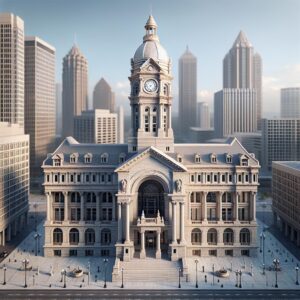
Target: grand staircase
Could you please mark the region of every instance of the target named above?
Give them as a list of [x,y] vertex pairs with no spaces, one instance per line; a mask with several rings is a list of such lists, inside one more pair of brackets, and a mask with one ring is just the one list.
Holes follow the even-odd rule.
[[[123,273],[124,281],[129,282],[172,282],[174,283],[178,281],[179,268],[181,268],[181,262],[173,262],[163,259],[156,259],[151,257],[147,257],[144,259],[135,258],[128,262],[120,262],[120,271],[123,267]],[[119,275],[119,279],[121,275],[121,271]]]

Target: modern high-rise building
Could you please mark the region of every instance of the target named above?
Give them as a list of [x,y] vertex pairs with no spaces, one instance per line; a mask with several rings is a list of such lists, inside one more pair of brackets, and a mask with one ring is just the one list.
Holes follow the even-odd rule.
[[198,102],[197,105],[197,127],[198,127],[202,129],[209,129],[211,128],[210,115],[210,111],[209,106],[207,102]]
[[229,136],[235,133],[248,132],[254,132],[257,130],[256,113],[256,93],[255,89],[248,89],[244,88],[234,89],[226,88],[214,94],[214,120],[215,136],[219,138]]
[[22,230],[27,222],[27,215],[29,207],[28,203],[29,195],[29,135],[24,135],[23,128],[16,124],[0,122],[0,245],[4,246],[6,242],[11,240],[12,237]]
[[1,43],[0,64],[0,88],[1,92],[0,105],[0,122],[6,122],[19,124],[20,126],[24,126],[24,23],[22,19],[10,13],[0,13],[0,39]]
[[261,152],[262,160],[261,159],[262,170],[266,175],[271,174],[272,164],[273,161],[300,161],[300,119],[262,119],[262,148]]
[[81,144],[72,137],[66,138],[56,150],[44,160],[43,167],[45,175],[44,187],[47,198],[47,218],[45,222],[45,237],[44,252],[46,256],[110,256],[118,258],[114,266],[114,274],[118,277],[124,264],[136,257],[143,259],[152,255],[159,259],[164,256],[173,261],[196,256],[255,256],[257,251],[256,197],[258,181],[259,162],[234,138],[222,144],[175,144],[171,122],[172,88],[171,60],[167,52],[160,43],[157,33],[157,24],[151,15],[145,26],[146,32],[131,61],[130,81],[131,133],[128,144]]
[[62,87],[61,83],[56,83],[56,134],[60,136],[61,136],[62,132]]
[[124,142],[124,126],[125,128],[124,121],[124,111],[123,106],[120,105],[118,108],[118,143],[123,144]]
[[96,85],[94,89],[93,96],[93,108],[96,109],[103,109],[111,111],[109,112],[114,112],[115,110],[115,95],[110,86],[104,78],[101,78]]
[[289,88],[285,88],[281,89],[281,107],[280,105],[281,118],[300,118],[300,87],[293,87]]
[[67,55],[63,59],[63,74],[62,78],[63,82],[62,87],[62,101],[63,133],[63,137],[69,136],[73,136],[74,117],[81,115],[81,112],[87,110],[88,106],[88,64],[87,60],[76,45],[74,45]]
[[56,100],[55,77],[55,48],[38,37],[26,37],[25,40],[25,133],[30,135],[30,170],[31,178],[36,178],[42,175],[41,165],[46,154],[53,151],[56,132]]
[[273,200],[272,204],[274,220],[274,225],[279,227],[286,237],[287,237],[299,247],[300,247],[300,188],[299,190],[300,182],[300,161],[285,161],[287,162],[278,161],[272,163],[272,196]]
[[13,14],[5,13],[0,13],[0,91],[1,89],[0,98],[0,244],[4,245],[25,226],[27,218],[29,191],[29,136],[24,134],[24,25],[23,20]]
[[238,89],[255,89],[256,93],[256,115],[257,125],[256,127],[260,128],[261,115],[262,99],[262,61],[260,56],[258,53],[254,53],[254,50],[252,45],[247,38],[244,32],[240,31],[230,50],[226,55],[223,61],[223,88]]
[[181,129],[180,135],[181,139],[185,139],[191,127],[196,126],[197,110],[197,59],[191,52],[188,47],[184,53],[179,60],[179,108],[178,112],[181,125],[180,127]]
[[82,143],[112,144],[119,143],[118,138],[121,135],[117,132],[119,131],[118,120],[118,113],[112,113],[108,110],[95,109],[95,110],[83,111],[81,115],[74,118],[74,138],[78,141]]

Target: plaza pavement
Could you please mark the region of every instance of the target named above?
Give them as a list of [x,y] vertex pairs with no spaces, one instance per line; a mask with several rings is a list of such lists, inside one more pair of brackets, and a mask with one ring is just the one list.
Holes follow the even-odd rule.
[[[34,231],[2,262],[0,269],[0,289],[24,289],[25,271],[19,271],[23,259],[28,259],[32,270],[26,272],[28,289],[49,289],[62,288],[63,284],[61,272],[63,268],[68,272],[79,266],[86,274],[79,278],[74,278],[67,275],[66,282],[67,289],[94,289],[103,288],[104,284],[104,277],[105,269],[103,257],[60,257],[46,258],[42,256],[42,250],[36,257],[34,252],[35,248]],[[266,266],[265,275],[263,275],[262,264],[262,254],[258,249],[258,255],[256,258],[244,257],[198,257],[198,285],[199,289],[240,289],[235,287],[236,281],[236,270],[242,270],[242,278],[241,283],[243,289],[275,289],[275,271],[269,271],[267,267],[271,266],[274,258],[278,258],[280,261],[281,271],[278,272],[278,287],[281,289],[299,289],[300,285],[295,285],[296,277],[296,273],[295,268],[300,262],[275,238],[267,231],[265,231],[266,236],[265,243],[265,262]],[[170,282],[156,280],[154,279],[148,282],[141,281],[124,282],[124,287],[130,289],[178,289],[178,281]],[[191,289],[195,288],[196,278],[196,269],[195,258],[189,258],[187,261],[189,268],[189,278],[181,277],[181,287],[185,289]],[[120,288],[121,281],[115,282],[111,282],[111,274],[114,261],[113,258],[109,258],[107,265],[107,289]],[[215,271],[224,268],[229,270],[229,277],[224,279],[213,275],[212,270],[213,264]],[[40,243],[40,251],[43,244],[43,223],[38,224],[38,231],[42,237]],[[259,225],[257,236],[259,240],[259,235],[263,228],[263,224],[258,221]],[[4,266],[7,268],[6,273],[6,285],[2,285],[4,278]],[[88,276],[88,266],[90,266],[90,276]],[[154,261],[149,259],[149,264]],[[159,267],[159,261],[155,260],[158,265]],[[207,282],[204,281],[206,276]]]

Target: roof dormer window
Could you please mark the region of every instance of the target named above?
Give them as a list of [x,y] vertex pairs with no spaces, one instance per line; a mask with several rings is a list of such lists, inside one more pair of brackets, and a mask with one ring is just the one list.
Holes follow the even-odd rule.
[[241,166],[245,166],[245,167],[249,165],[249,158],[247,156],[243,155],[242,155],[240,159],[240,162]]
[[126,154],[125,153],[121,153],[119,156],[119,162],[121,163],[125,162],[126,156]]
[[63,154],[55,154],[57,155],[53,156],[52,160],[53,162],[53,166],[61,166],[63,161]]
[[107,153],[103,153],[101,156],[101,163],[107,163],[108,161],[108,154]]
[[195,154],[195,160],[194,158],[195,163],[200,163],[201,162],[201,158],[199,154]]
[[226,163],[229,163],[227,164],[232,163],[232,155],[227,154],[226,157]]
[[210,159],[211,163],[217,163],[217,158],[215,154],[211,154]]
[[70,155],[70,163],[77,163],[78,159],[78,154],[76,153],[74,153]]
[[92,155],[93,154],[89,153],[85,155],[84,158],[84,162],[87,163],[91,163],[92,161]]

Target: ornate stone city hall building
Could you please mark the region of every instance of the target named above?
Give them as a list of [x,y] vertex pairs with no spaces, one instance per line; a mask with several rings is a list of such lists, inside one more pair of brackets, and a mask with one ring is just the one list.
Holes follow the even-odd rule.
[[174,144],[174,139],[171,121],[172,89],[171,61],[165,49],[161,46],[156,32],[158,27],[151,15],[145,25],[146,33],[131,62],[131,74],[129,78],[131,85],[130,103],[131,107],[131,133],[128,144],[80,144],[71,137],[66,138],[53,154],[47,156],[43,164],[45,179],[44,185],[47,198],[47,219],[45,223],[45,243],[44,248],[46,256],[100,256],[116,256],[126,261],[136,257],[143,259],[147,256],[168,257],[172,260],[193,256],[234,256],[247,255],[254,256],[256,252],[256,232],[255,205],[258,182],[259,162],[234,138],[223,144]]

